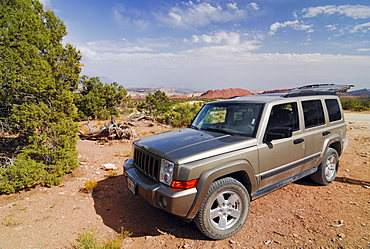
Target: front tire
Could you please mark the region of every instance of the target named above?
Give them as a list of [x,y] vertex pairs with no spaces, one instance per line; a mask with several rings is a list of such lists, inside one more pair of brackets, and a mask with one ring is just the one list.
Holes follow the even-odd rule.
[[338,169],[339,162],[339,158],[338,154],[336,150],[332,148],[329,148],[323,160],[318,167],[317,171],[311,175],[311,179],[315,182],[322,185],[329,185],[335,179]]
[[237,233],[243,226],[248,216],[250,208],[250,198],[247,190],[240,182],[232,178],[228,177],[216,181],[212,183],[204,201],[194,220],[195,223],[202,233],[209,238],[217,240],[229,237]]

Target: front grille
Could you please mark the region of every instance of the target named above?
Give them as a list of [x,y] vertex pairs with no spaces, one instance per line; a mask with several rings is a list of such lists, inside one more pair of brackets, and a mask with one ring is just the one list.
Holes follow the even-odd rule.
[[160,171],[160,165],[161,159],[156,157],[151,154],[140,149],[136,147],[134,149],[134,154],[133,159],[136,166],[142,171],[150,177],[158,180]]

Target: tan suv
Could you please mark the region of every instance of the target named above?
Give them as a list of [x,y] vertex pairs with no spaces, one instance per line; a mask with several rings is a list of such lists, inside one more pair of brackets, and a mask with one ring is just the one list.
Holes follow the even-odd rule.
[[208,103],[199,112],[190,127],[147,137],[134,142],[134,157],[125,161],[124,168],[127,187],[136,195],[140,195],[152,205],[187,220],[193,220],[204,235],[213,239],[224,239],[237,233],[246,221],[250,207],[250,201],[255,199],[308,175],[318,184],[328,185],[335,179],[338,168],[338,158],[347,146],[346,127],[339,98],[334,92],[347,90],[350,86],[324,85],[312,85],[284,94],[266,94],[240,97]]

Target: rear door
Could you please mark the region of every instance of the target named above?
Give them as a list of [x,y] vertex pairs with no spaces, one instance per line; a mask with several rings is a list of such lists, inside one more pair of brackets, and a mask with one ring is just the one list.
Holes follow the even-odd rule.
[[306,145],[305,155],[307,162],[307,168],[313,167],[317,165],[320,157],[325,139],[331,134],[326,123],[324,111],[324,104],[322,99],[315,99],[311,100],[301,101],[302,106],[304,121],[304,138]]

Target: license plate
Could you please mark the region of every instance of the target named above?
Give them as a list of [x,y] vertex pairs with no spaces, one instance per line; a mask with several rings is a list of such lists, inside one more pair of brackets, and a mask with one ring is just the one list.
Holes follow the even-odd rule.
[[135,185],[134,181],[127,177],[127,186],[130,191],[135,195],[136,195],[136,183]]

